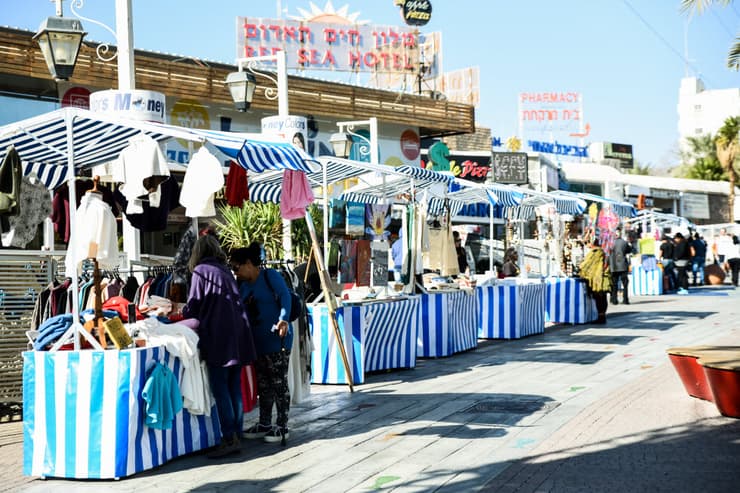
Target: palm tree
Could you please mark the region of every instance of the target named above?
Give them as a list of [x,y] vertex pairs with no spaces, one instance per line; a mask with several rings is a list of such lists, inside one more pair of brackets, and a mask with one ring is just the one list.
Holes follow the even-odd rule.
[[739,163],[737,163],[738,152],[740,149],[740,140],[737,133],[740,132],[740,117],[730,117],[725,120],[723,125],[718,131],[714,140],[716,148],[717,158],[728,176],[730,185],[730,189],[728,197],[729,215],[730,222],[734,222],[734,211],[735,185],[740,168]]
[[681,166],[672,174],[677,177],[714,181],[726,180],[728,176],[717,158],[714,137],[710,133],[697,136],[687,137],[687,142],[689,146],[688,150],[680,152],[681,162]]
[[650,175],[651,173],[652,164],[650,163],[645,164],[639,163],[636,159],[632,168],[629,168],[624,171],[628,174],[637,175]]
[[[707,8],[716,3],[726,6],[732,3],[732,0],[681,0],[681,12],[688,12],[695,11],[700,14]],[[728,68],[736,70],[740,70],[740,36],[737,36],[728,54],[727,63]]]

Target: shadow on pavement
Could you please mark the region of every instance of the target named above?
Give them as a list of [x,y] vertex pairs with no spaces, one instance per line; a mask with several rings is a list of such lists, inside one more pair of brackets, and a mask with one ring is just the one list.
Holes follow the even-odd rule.
[[629,435],[570,449],[564,449],[514,462],[506,471],[488,483],[481,491],[518,491],[526,486],[527,491],[581,491],[585,488],[592,491],[701,491],[706,493],[738,491],[740,480],[740,420],[723,420],[728,422],[718,425],[716,419],[698,420],[682,428],[661,428],[637,435]]
[[[300,405],[301,411],[291,418],[292,430],[287,449],[301,455],[301,463],[316,461],[316,467],[328,467],[326,454],[331,451],[322,449],[322,441],[357,435],[367,435],[366,439],[379,442],[378,453],[382,458],[382,449],[394,446],[394,440],[404,436],[441,437],[465,440],[478,440],[502,437],[509,433],[508,427],[515,426],[523,419],[538,413],[543,415],[558,407],[559,403],[548,397],[538,395],[502,393],[474,394],[455,393],[437,394],[399,394],[377,391],[347,394],[342,403],[324,400],[318,395],[312,396],[310,403]],[[286,450],[278,444],[242,439],[241,454],[213,460],[207,459],[204,452],[177,458],[159,467],[132,476],[132,481],[152,477],[210,467],[215,465],[248,463]],[[189,491],[251,491],[267,491],[280,490],[280,484],[291,476],[266,482],[252,481],[218,482],[205,484]],[[249,466],[259,471],[258,461]],[[82,481],[94,485],[98,481]]]
[[[412,479],[381,473],[368,478],[352,490],[363,491],[400,488],[406,490],[425,491],[428,485],[449,481],[453,491],[515,492],[520,491],[548,491],[552,492],[599,491],[631,492],[638,491],[700,491],[704,493],[736,492],[740,476],[740,420],[719,425],[711,422],[695,421],[690,427],[658,429],[636,435],[629,435],[570,449],[564,449],[508,463],[488,462],[484,459],[468,470],[448,469],[429,463],[430,471],[415,472]],[[192,492],[221,491],[257,491],[261,492],[282,491],[285,483],[293,479],[293,475],[287,474],[278,478],[261,481],[214,481],[188,490]],[[304,486],[314,491],[322,490],[320,484]],[[481,488],[481,484],[496,473],[498,475]],[[347,476],[358,473],[347,468]],[[326,462],[322,467],[331,467]]]

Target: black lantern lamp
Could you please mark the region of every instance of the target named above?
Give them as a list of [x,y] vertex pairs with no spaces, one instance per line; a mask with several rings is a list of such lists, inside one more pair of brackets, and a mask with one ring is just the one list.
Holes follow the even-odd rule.
[[239,70],[241,71],[229,73],[226,78],[225,82],[228,87],[237,110],[241,111],[245,111],[250,107],[256,87],[256,79],[253,74]]
[[68,80],[72,75],[77,59],[83,38],[87,33],[83,31],[82,25],[79,20],[57,16],[49,16],[41,25],[38,32],[33,37],[38,43],[51,74],[57,80]]

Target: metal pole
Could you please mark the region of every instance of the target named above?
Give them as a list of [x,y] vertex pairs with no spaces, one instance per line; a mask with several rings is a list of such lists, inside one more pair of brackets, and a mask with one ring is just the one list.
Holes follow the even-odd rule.
[[372,164],[379,164],[378,145],[378,130],[377,119],[378,118],[374,117],[369,118],[370,142],[370,158]]
[[[131,0],[116,0],[115,6],[116,12],[116,32],[118,55],[117,61],[118,75],[118,90],[135,90],[135,76],[133,42],[133,27],[131,13]],[[127,254],[125,269],[130,267],[130,260],[139,260],[141,252],[140,231],[132,226],[124,213],[122,227],[124,250]]]
[[328,209],[329,205],[328,190],[328,184],[327,167],[326,163],[322,163],[322,174],[323,196],[323,209],[322,213],[323,223],[323,253],[325,261],[328,263],[329,259],[329,213]]
[[277,65],[277,79],[278,101],[278,116],[283,117],[287,117],[289,114],[288,93],[287,72],[286,52],[281,50],[275,53]]
[[[282,119],[287,118],[289,113],[286,57],[285,52],[281,50],[274,54],[277,66],[277,80],[278,102],[278,116]],[[282,219],[282,225],[283,243],[284,257],[289,260],[293,259],[291,229],[291,221],[287,219]]]

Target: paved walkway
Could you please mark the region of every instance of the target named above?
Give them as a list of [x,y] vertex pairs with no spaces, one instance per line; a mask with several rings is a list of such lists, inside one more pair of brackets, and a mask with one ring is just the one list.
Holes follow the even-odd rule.
[[[720,416],[713,405],[686,395],[665,354],[666,347],[708,343],[740,343],[740,291],[710,287],[694,290],[692,295],[635,298],[632,305],[611,307],[607,326],[555,326],[542,335],[514,341],[481,341],[477,349],[447,358],[420,361],[416,369],[372,375],[351,394],[342,386],[313,386],[311,399],[291,410],[291,436],[287,447],[244,440],[241,455],[213,462],[201,453],[179,458],[159,468],[117,481],[41,480],[21,477],[19,443],[0,442],[3,488],[35,492],[94,491],[190,491],[318,492],[387,490],[401,492],[450,491],[672,491],[735,492],[740,481],[740,420]],[[0,436],[8,430],[19,430],[19,424],[0,425]]]

